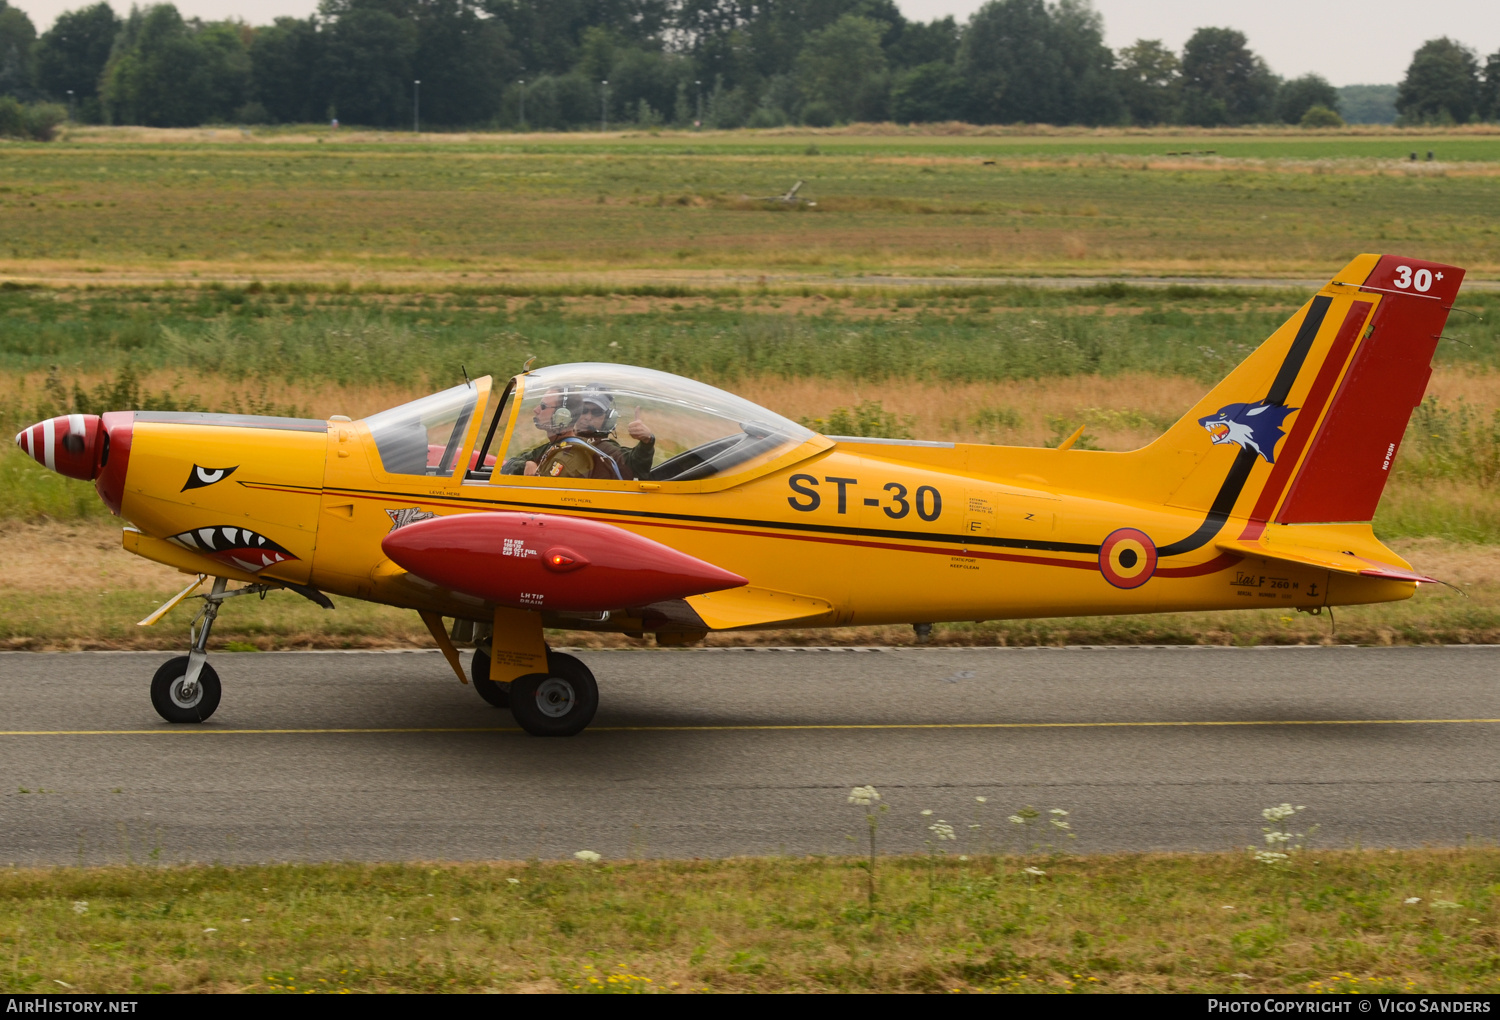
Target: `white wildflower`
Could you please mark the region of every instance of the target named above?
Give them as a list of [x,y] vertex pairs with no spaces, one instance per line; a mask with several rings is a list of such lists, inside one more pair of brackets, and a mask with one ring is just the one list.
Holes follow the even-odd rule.
[[958,859],[962,862],[968,861],[969,859],[968,855],[960,855]]
[[930,830],[939,841],[952,841],[956,840],[956,834],[952,825],[943,820],[940,820],[927,828]]
[[217,931],[217,928],[210,927],[203,929],[203,933],[207,934],[208,933],[212,933]]
[[1049,810],[1049,813],[1055,816],[1066,817],[1070,812],[1060,808],[1054,808]]
[[1008,820],[1014,824],[1023,825],[1026,823],[1026,819],[1019,815],[1015,814],[1008,816]]
[[925,817],[930,816],[934,813],[931,809],[925,809],[920,811],[920,815]]
[[518,885],[520,884],[520,880],[512,877],[507,879],[508,884]]
[[1255,853],[1255,860],[1269,866],[1276,866],[1284,864],[1290,859],[1288,854],[1262,850]]
[[239,923],[251,923],[251,918],[241,918]]
[[975,799],[976,802],[982,804],[987,803],[987,798],[982,796],[976,796]]
[[89,906],[88,901],[84,900],[81,900],[72,902],[72,909],[74,913],[81,915],[87,913]]
[[574,853],[574,857],[579,860],[588,863],[596,863],[602,859],[602,855],[592,850],[581,850]]
[[1275,823],[1282,821],[1305,809],[1304,805],[1294,807],[1288,803],[1283,804],[1263,809],[1262,815],[1265,820]]
[[1044,877],[1046,872],[1034,866],[1029,866],[1021,870],[1024,873],[1036,877]]
[[848,797],[848,803],[864,807],[869,807],[880,801],[881,797],[874,787],[868,786],[854,787]]
[[461,921],[461,918],[457,917],[451,917],[450,920],[452,922],[457,922]]
[[1223,910],[1235,910],[1237,906],[1233,905],[1222,905],[1221,908]]
[[1403,902],[1407,905],[1414,905],[1421,902],[1423,898],[1416,896],[1406,898]]
[[1451,910],[1460,908],[1461,904],[1448,900],[1435,900],[1430,905],[1432,909],[1445,910]]

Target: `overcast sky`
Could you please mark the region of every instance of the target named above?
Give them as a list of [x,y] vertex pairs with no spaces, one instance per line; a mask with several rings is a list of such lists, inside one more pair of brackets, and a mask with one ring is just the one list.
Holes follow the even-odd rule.
[[[1319,72],[1336,85],[1397,82],[1402,78],[1413,51],[1422,41],[1446,34],[1486,54],[1500,50],[1500,4],[1493,0],[1444,0],[1436,5],[1408,0],[1254,0],[1093,0],[1105,21],[1107,43],[1116,49],[1139,38],[1157,38],[1178,50],[1195,28],[1207,25],[1233,27],[1246,33],[1252,45],[1279,75],[1290,77]],[[184,15],[214,19],[237,16],[257,25],[282,15],[306,16],[318,6],[316,0],[175,0]],[[950,14],[964,20],[982,4],[984,0],[896,0],[907,18],[925,20]],[[60,12],[86,5],[89,0],[8,0],[31,16],[39,31],[46,29]],[[130,5],[124,0],[112,0],[122,14]]]

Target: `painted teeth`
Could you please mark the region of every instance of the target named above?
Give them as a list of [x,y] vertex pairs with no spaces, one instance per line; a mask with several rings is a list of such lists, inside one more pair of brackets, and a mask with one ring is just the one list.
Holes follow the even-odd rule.
[[200,528],[172,536],[167,540],[194,552],[214,554],[253,549],[268,561],[265,565],[291,557],[290,552],[266,537],[249,529],[222,525]]

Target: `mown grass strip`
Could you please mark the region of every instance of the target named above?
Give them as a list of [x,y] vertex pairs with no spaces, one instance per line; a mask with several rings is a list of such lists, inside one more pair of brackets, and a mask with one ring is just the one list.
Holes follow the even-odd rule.
[[[1000,821],[1004,829],[960,829],[965,853],[876,858],[871,903],[869,860],[841,857],[680,861],[334,864],[7,869],[0,872],[0,987],[11,993],[57,992],[62,981],[75,992],[230,991],[290,993],[357,991],[931,991],[1500,992],[1495,946],[1500,942],[1500,852],[1491,847],[1389,851],[1303,851],[1284,868],[1257,864],[1248,853],[1091,855],[993,852],[1022,828]],[[862,835],[866,821],[840,798],[829,824]],[[1251,817],[1245,837],[1259,842],[1259,819]]]

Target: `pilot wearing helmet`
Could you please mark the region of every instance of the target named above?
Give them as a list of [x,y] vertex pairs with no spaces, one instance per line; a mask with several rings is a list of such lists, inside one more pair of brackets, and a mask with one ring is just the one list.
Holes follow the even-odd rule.
[[577,410],[567,435],[562,436],[543,454],[535,473],[549,477],[633,479],[646,476],[650,471],[654,456],[655,437],[648,426],[637,417],[627,427],[628,433],[639,441],[636,446],[627,450],[611,437],[619,420],[613,397],[602,385],[595,383],[586,387],[576,396]]
[[567,393],[564,387],[553,387],[545,392],[533,412],[533,424],[535,428],[545,433],[547,438],[536,446],[508,459],[502,464],[500,473],[509,475],[536,474],[535,470],[527,470],[528,466],[538,464],[547,451],[569,430],[573,419],[573,411],[567,407]]

